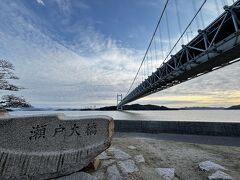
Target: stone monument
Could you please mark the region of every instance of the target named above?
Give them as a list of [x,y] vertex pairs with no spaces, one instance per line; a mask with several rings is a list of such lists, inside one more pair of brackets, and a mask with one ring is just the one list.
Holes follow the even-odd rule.
[[6,117],[0,118],[0,179],[14,179],[45,179],[57,177],[73,173],[82,169],[99,154],[105,150],[110,146],[112,138],[114,127],[113,119],[106,116],[70,117],[66,117],[61,114],[56,115],[43,115],[19,117]]

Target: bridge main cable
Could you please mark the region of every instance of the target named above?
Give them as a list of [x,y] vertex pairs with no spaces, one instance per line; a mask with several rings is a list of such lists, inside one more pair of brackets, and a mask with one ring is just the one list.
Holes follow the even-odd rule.
[[130,87],[128,91],[127,92],[126,96],[128,95],[137,77],[137,75],[138,75],[141,68],[145,59],[150,48],[155,35],[162,19],[165,11],[169,2],[169,0],[167,0],[165,4],[162,12],[160,16],[159,20],[152,36],[149,44],[142,60],[139,68]]
[[[129,93],[129,89],[127,96],[117,105],[120,107],[130,102],[178,84],[186,81],[231,64],[240,61],[240,0],[230,6],[224,6],[225,13],[223,13],[209,25],[202,30],[198,30],[198,35],[185,45],[182,45],[182,49],[168,59],[174,49],[203,7],[207,0],[205,0],[188,25],[173,47],[167,55],[160,67],[143,81],[133,90]],[[150,43],[142,62],[141,65],[144,61],[151,44]],[[131,89],[141,67],[140,67],[135,77],[130,89]],[[151,41],[154,39],[155,31]]]
[[[151,38],[150,42],[145,53],[140,65],[131,85],[127,92],[125,97],[127,96],[132,88],[135,81],[144,62],[148,52],[150,48],[155,35],[156,35],[156,33],[159,27],[159,31],[160,33],[160,29],[159,26],[162,20],[164,14],[167,8],[167,4],[168,5],[170,0],[166,0],[165,4],[160,16],[157,24],[153,34]],[[186,31],[198,14],[206,2],[208,0],[204,0],[204,1],[199,9],[196,13],[195,15],[189,24],[180,37],[177,42],[171,50],[170,48],[170,53],[168,54],[164,60],[165,61],[177,44]],[[181,27],[179,23],[179,25],[181,31]],[[122,102],[118,103],[121,104],[121,103]],[[169,40],[170,42],[170,39]]]

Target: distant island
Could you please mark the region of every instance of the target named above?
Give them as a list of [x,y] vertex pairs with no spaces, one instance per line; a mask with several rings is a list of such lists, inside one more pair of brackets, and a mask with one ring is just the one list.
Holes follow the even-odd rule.
[[[127,105],[123,106],[123,110],[232,110],[240,110],[240,105],[235,105],[227,108],[221,107],[192,107],[174,108],[170,108],[165,106],[151,105],[152,104],[145,105],[137,104],[133,104],[131,105]],[[106,106],[104,107],[103,107],[95,109],[95,110],[104,111],[112,111],[116,110],[117,107],[115,106]],[[91,110],[89,109],[84,109],[87,110]]]
[[[123,110],[147,110],[152,110],[156,111],[161,110],[240,110],[240,105],[236,105],[229,107],[226,108],[222,107],[191,107],[175,108],[171,108],[164,106],[153,105],[149,104],[145,105],[137,104],[133,104],[131,105],[127,105],[123,106]],[[33,107],[27,108],[9,109],[5,109],[8,111],[49,111],[113,111],[117,110],[117,107],[115,106],[104,106],[106,107],[94,108],[71,108],[37,108]]]
[[232,106],[226,109],[233,110],[240,110],[240,105],[235,105],[233,106]]
[[[123,106],[123,110],[178,110],[178,108],[170,108],[163,106],[152,105],[148,104],[149,105],[132,104],[133,105],[127,105]],[[107,107],[102,107],[96,110],[105,111],[115,110],[118,108],[115,106],[105,106]]]
[[185,107],[183,108],[179,108],[179,110],[224,110],[227,108],[221,107]]

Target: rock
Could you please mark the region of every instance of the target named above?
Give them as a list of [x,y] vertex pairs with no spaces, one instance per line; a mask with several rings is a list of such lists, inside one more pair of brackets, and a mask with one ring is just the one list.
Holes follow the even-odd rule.
[[120,174],[118,169],[116,165],[111,165],[113,166],[109,166],[107,169],[107,175],[109,180],[122,180],[122,176]]
[[103,171],[98,171],[100,170],[96,171],[90,174],[93,176],[98,180],[105,180],[106,179]]
[[113,155],[116,159],[121,160],[125,160],[131,158],[131,156],[125,152],[119,149],[114,148],[110,148],[107,150],[108,154]]
[[110,160],[103,160],[101,163],[101,167],[105,167],[110,165],[114,163],[115,162],[117,161],[113,159],[108,159]]
[[105,151],[103,152],[99,155],[98,156],[97,158],[101,160],[104,160],[112,158],[111,157],[107,155]]
[[66,176],[58,178],[53,179],[55,180],[97,180],[95,177],[87,173],[83,172],[79,172]]
[[134,158],[137,164],[138,163],[145,163],[145,159],[144,159],[143,155],[136,155]]
[[91,161],[88,165],[89,166],[84,167],[83,171],[93,171],[97,170],[100,164],[100,160],[97,158],[95,158],[95,159]]
[[175,169],[173,168],[156,168],[155,170],[158,174],[159,175],[165,180],[172,180],[174,177],[175,172],[174,174]]
[[217,171],[207,178],[210,180],[232,180],[233,178],[229,175],[219,170]]
[[219,170],[226,170],[226,168],[220,165],[210,161],[203,161],[205,162],[201,162],[199,165],[200,170],[204,171]]
[[0,179],[10,178],[20,179],[24,177],[31,179],[45,179],[57,177],[76,172],[88,165],[90,161],[110,146],[113,132],[113,122],[112,118],[104,116],[92,116],[80,118],[76,117],[68,118],[63,115],[40,115],[38,116],[12,117],[0,119]]
[[121,168],[122,172],[126,174],[128,173],[132,173],[138,171],[139,171],[138,167],[136,166],[134,161],[129,159],[130,160],[120,161],[119,160],[118,164]]
[[127,149],[135,150],[136,148],[137,147],[131,145],[127,147],[129,148]]

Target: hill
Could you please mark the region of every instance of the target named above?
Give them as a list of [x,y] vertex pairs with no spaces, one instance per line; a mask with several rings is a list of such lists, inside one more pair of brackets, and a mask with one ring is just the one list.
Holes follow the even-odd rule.
[[178,108],[181,110],[223,110],[226,108],[222,107],[186,107],[182,108]]
[[[127,105],[123,106],[123,110],[179,110],[175,108],[169,108],[164,106],[150,105],[151,104],[147,105],[134,104],[130,105]],[[107,111],[116,110],[116,106],[105,106],[107,107],[102,107],[96,110],[104,111]]]
[[240,110],[240,105],[236,105],[232,106],[226,109],[230,109],[231,111],[231,109],[234,110]]

